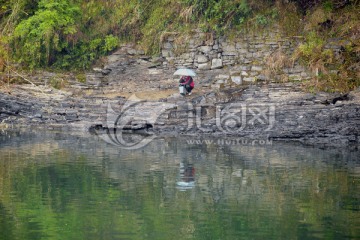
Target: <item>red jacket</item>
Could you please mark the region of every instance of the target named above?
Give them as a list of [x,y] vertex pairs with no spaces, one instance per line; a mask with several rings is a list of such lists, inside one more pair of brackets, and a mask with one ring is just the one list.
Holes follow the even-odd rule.
[[191,76],[183,76],[182,78],[181,76],[180,83],[183,85],[188,85],[192,88],[194,88],[195,84]]

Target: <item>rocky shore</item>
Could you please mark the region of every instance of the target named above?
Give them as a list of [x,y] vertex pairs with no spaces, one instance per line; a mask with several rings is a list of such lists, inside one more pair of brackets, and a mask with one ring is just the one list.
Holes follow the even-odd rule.
[[146,134],[150,136],[185,135],[195,137],[216,136],[240,137],[292,141],[298,141],[304,143],[331,146],[360,146],[360,88],[347,94],[313,93],[304,92],[301,81],[278,83],[268,81],[253,82],[239,85],[232,82],[229,73],[230,69],[218,69],[199,71],[195,80],[196,86],[191,96],[181,97],[177,90],[177,78],[172,75],[176,68],[164,67],[158,64],[158,59],[118,52],[115,57],[111,56],[106,67],[95,69],[87,74],[85,83],[78,82],[72,75],[62,77],[67,79],[67,85],[59,91],[46,84],[54,75],[50,73],[43,73],[29,77],[34,84],[11,85],[3,88],[0,93],[0,125],[2,129],[20,126],[88,132],[109,136],[116,145],[120,142],[110,135],[121,132]]

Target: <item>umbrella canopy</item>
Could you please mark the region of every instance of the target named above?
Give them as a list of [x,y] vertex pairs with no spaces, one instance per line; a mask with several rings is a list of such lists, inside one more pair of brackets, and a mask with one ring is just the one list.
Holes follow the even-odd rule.
[[181,68],[183,69],[179,69],[173,74],[175,75],[186,76],[190,76],[195,77],[196,75],[196,74],[193,70],[185,68]]

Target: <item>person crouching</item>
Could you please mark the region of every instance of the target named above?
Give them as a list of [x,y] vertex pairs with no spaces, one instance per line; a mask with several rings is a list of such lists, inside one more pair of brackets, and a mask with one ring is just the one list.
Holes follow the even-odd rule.
[[179,81],[180,85],[185,87],[186,91],[189,94],[187,95],[191,95],[191,91],[193,90],[194,86],[195,85],[192,77],[190,76],[182,76]]

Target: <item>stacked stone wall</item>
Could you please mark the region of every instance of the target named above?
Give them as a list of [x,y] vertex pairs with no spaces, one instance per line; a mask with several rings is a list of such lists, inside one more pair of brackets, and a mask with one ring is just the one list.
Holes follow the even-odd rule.
[[204,71],[225,68],[229,68],[229,74],[222,77],[228,77],[233,83],[238,84],[260,80],[300,80],[309,79],[311,75],[310,71],[291,58],[295,49],[301,41],[299,38],[290,38],[281,36],[279,31],[274,30],[273,32],[252,33],[242,35],[231,39],[223,37],[216,38],[214,35],[208,33],[196,32],[190,37],[186,38],[182,41],[177,40],[181,38],[176,34],[170,35],[163,41],[162,46],[161,54],[164,60],[163,67],[186,67]]

